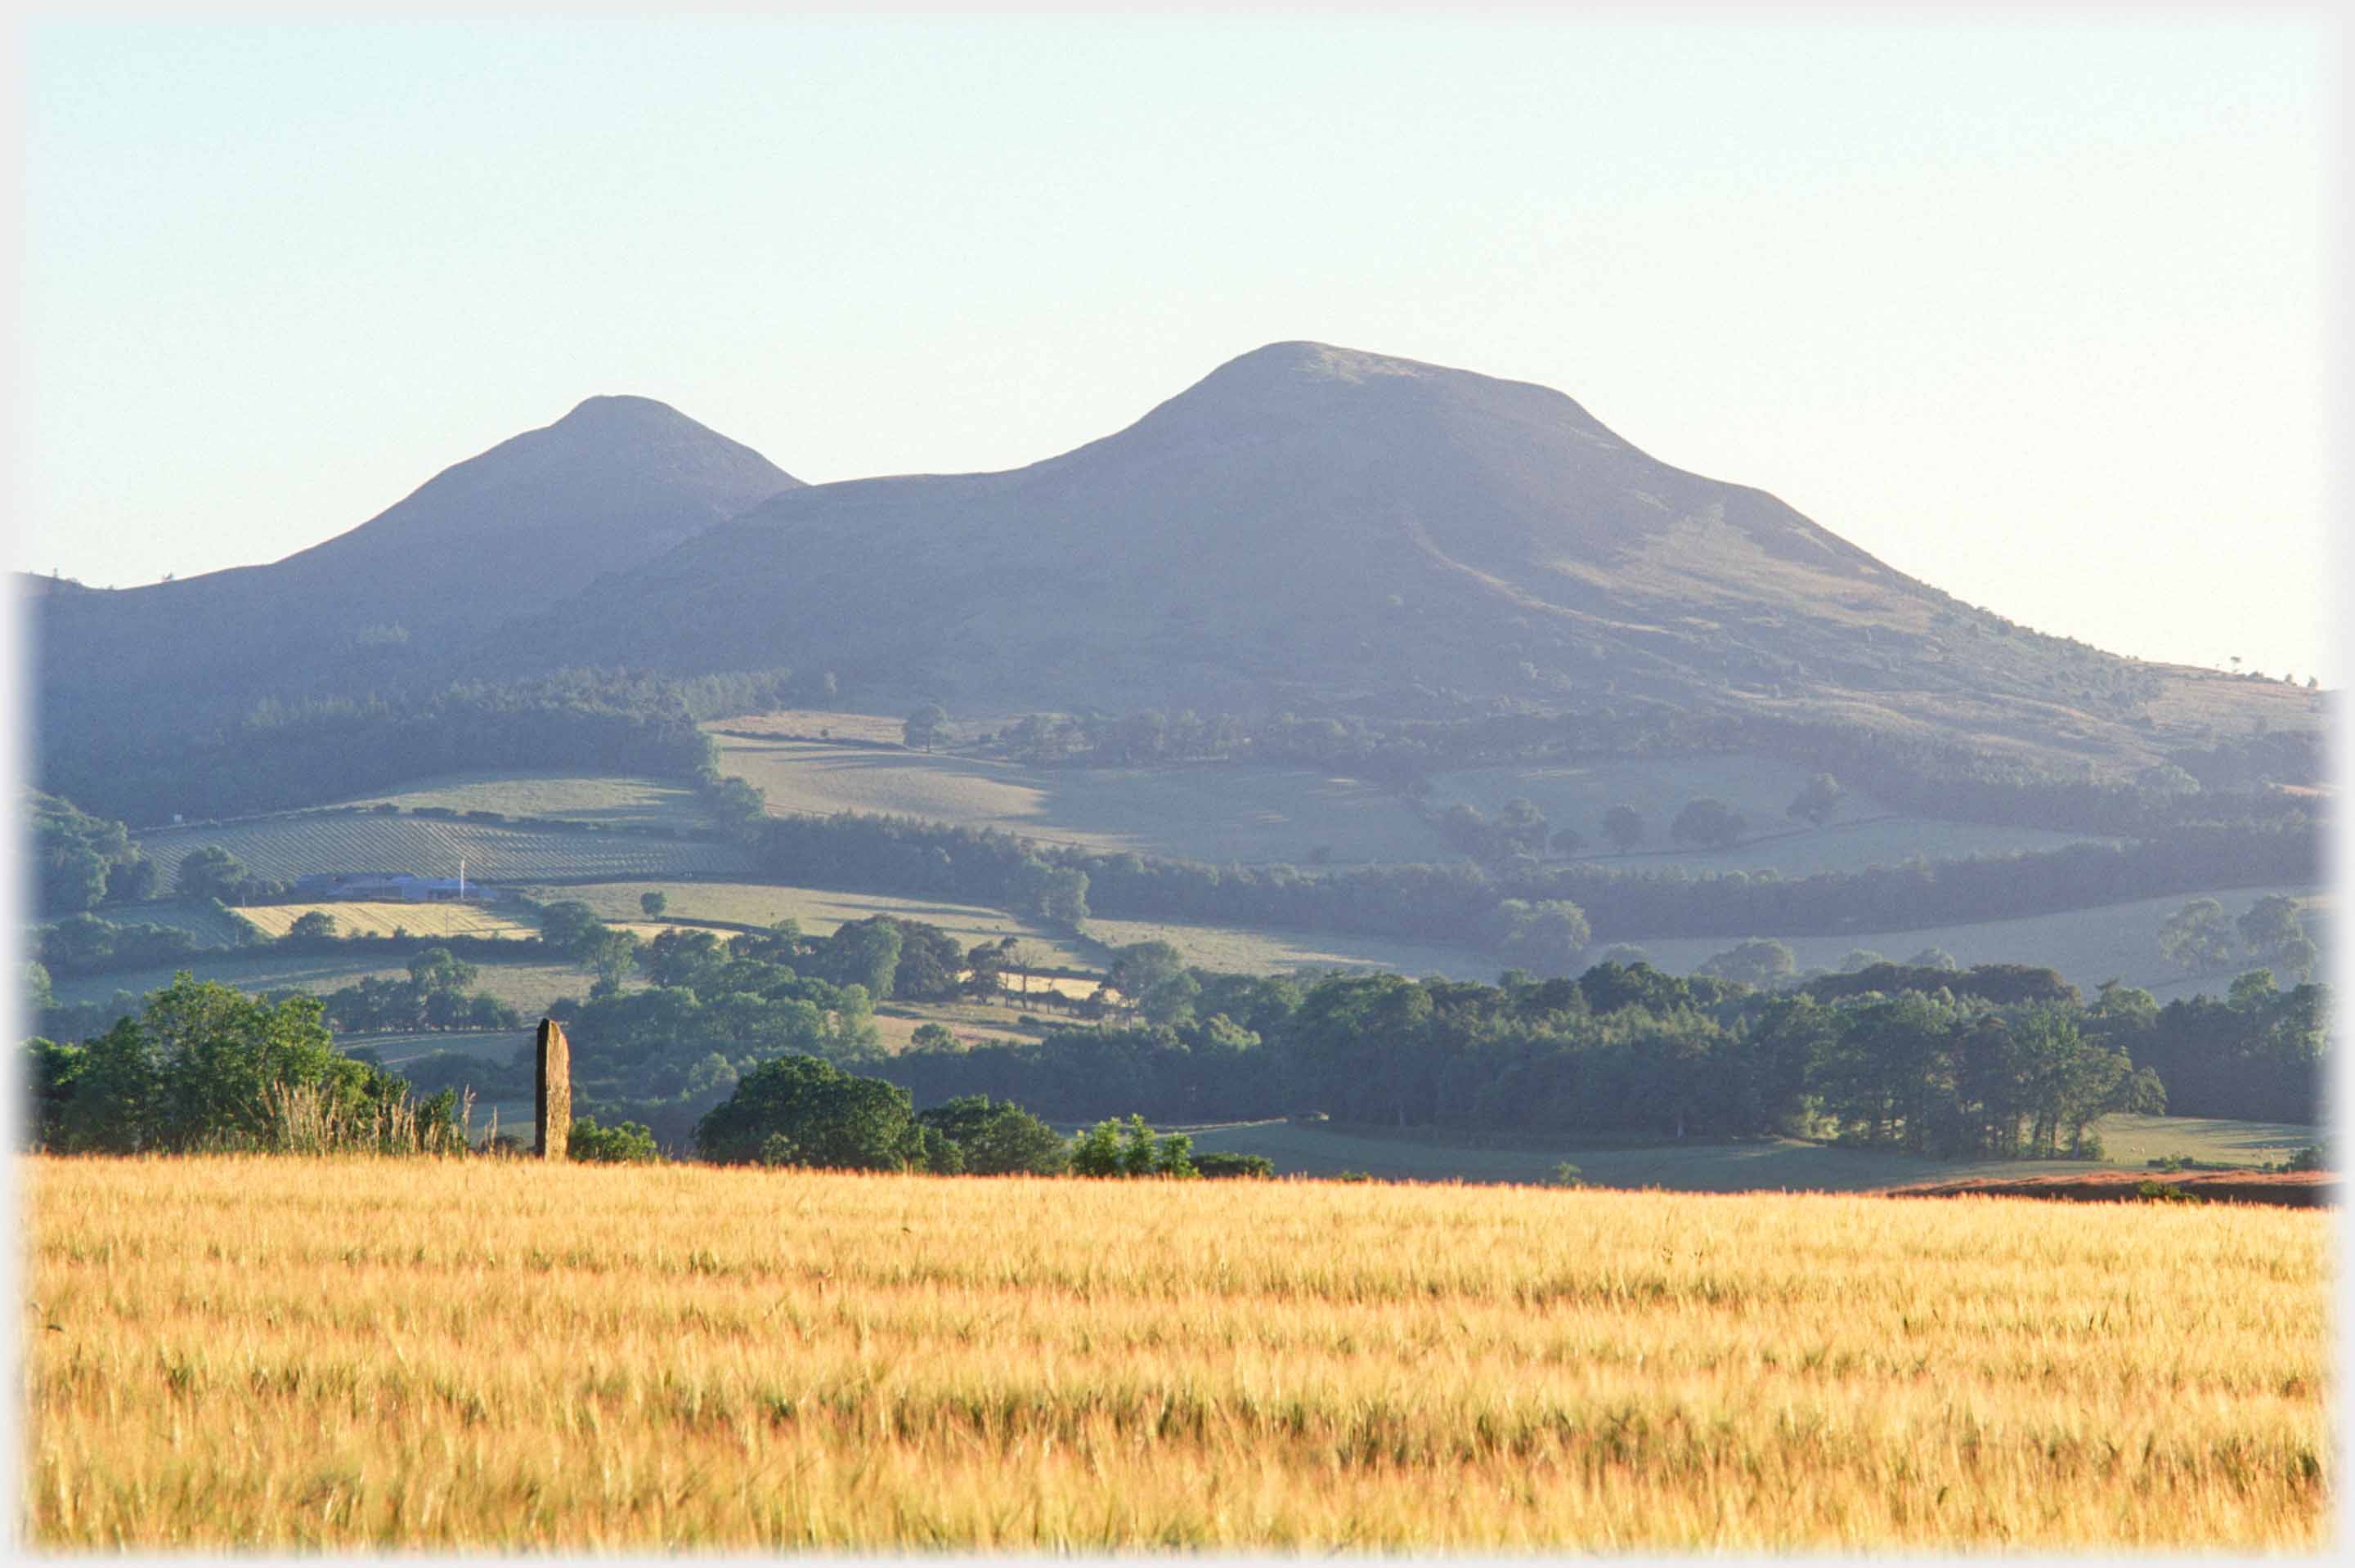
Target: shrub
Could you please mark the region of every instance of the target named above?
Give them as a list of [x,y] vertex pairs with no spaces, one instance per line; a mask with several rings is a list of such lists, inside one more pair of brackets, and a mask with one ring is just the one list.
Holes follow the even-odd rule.
[[1193,1162],[1198,1174],[1206,1179],[1271,1178],[1275,1174],[1273,1163],[1267,1157],[1228,1151],[1211,1151],[1194,1156]]
[[651,1131],[641,1123],[623,1121],[612,1128],[601,1128],[593,1117],[579,1117],[574,1119],[568,1141],[568,1159],[580,1161],[627,1163],[650,1163],[656,1159],[656,1147]]

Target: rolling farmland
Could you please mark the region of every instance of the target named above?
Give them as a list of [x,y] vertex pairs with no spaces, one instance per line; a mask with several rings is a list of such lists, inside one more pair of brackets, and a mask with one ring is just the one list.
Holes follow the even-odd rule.
[[168,885],[184,854],[207,844],[219,845],[264,878],[286,882],[314,873],[378,871],[453,876],[463,857],[469,878],[485,882],[555,881],[727,874],[745,869],[742,853],[726,843],[603,832],[584,832],[365,812],[283,815],[232,823],[153,830],[135,836]]
[[1542,1191],[1522,1188],[952,1179],[473,1160],[27,1160],[25,1519],[45,1550],[2319,1550],[2330,1527],[2330,1216],[2289,1209]]

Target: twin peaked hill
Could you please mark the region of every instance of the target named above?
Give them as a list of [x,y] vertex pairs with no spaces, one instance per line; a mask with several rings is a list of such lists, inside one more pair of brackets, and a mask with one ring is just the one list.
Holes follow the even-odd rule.
[[1701,709],[1829,713],[2009,746],[2138,760],[2181,736],[2167,714],[2194,684],[2231,705],[2219,677],[2128,662],[2019,629],[1899,573],[1761,492],[1679,471],[1633,448],[1564,395],[1530,385],[1315,344],[1287,342],[1243,355],[1114,435],[1017,471],[803,485],[757,454],[655,402],[606,397],[449,470],[368,524],[279,563],[120,592],[43,594],[34,600],[44,701],[249,704],[258,696],[597,665],[685,672],[783,667],[835,670],[851,691],[929,692],[968,707],[1342,711],[1398,715],[1581,705],[1626,694]]

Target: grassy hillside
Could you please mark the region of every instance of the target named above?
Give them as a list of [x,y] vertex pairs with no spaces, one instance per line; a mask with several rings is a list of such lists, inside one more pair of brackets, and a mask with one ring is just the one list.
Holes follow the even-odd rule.
[[722,736],[720,768],[764,789],[772,811],[826,814],[841,810],[904,815],[972,828],[992,828],[1106,853],[1124,852],[1225,863],[1305,862],[1320,847],[1337,863],[1429,860],[1445,853],[1444,844],[1386,791],[1369,782],[1299,768],[1213,764],[1158,768],[1042,768],[960,754],[908,752]]
[[945,1179],[516,1162],[27,1160],[25,1529],[44,1550],[733,1552],[1424,1551],[2318,1550],[2329,1526],[2330,1217],[2304,1210],[1295,1184]]
[[728,844],[612,833],[586,833],[397,815],[357,812],[290,815],[229,823],[155,830],[134,836],[169,886],[182,856],[206,844],[218,845],[238,857],[256,875],[284,882],[312,873],[378,871],[453,876],[463,857],[471,880],[504,882],[722,874],[743,870],[742,854]]
[[1599,1145],[1580,1142],[1479,1139],[1424,1130],[1391,1132],[1275,1121],[1205,1128],[1192,1133],[1197,1150],[1265,1155],[1281,1172],[1325,1178],[1353,1171],[1392,1181],[1548,1183],[1561,1162],[1576,1165],[1585,1181],[1599,1187],[1721,1192],[1793,1191],[1862,1192],[1922,1181],[2079,1172],[2091,1169],[2143,1170],[2150,1159],[2181,1156],[2211,1164],[2274,1164],[2320,1140],[2321,1129],[2308,1125],[2119,1115],[2095,1124],[2106,1151],[2102,1161],[1941,1160],[1886,1150],[1838,1149],[1788,1139],[1742,1144]]

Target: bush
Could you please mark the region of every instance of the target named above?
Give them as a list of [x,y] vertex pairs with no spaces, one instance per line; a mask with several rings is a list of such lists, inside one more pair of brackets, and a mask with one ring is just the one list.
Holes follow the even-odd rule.
[[1229,1151],[1213,1151],[1193,1156],[1193,1162],[1197,1172],[1205,1179],[1271,1178],[1274,1175],[1273,1162],[1266,1157]]
[[623,1121],[612,1128],[601,1128],[593,1117],[579,1117],[574,1119],[568,1142],[568,1159],[580,1161],[627,1163],[652,1163],[656,1158],[656,1147],[651,1131],[641,1123]]

